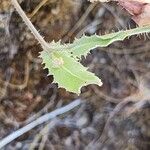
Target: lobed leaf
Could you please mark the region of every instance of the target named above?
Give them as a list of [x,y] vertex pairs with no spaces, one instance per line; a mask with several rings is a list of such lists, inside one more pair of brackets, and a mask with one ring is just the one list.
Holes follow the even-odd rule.
[[44,65],[45,63],[45,68],[48,68],[49,72],[49,74],[54,76],[54,83],[58,83],[58,86],[61,87],[65,88],[66,90],[71,92],[78,93],[79,95],[81,87],[90,84],[95,84],[102,85],[102,84],[101,80],[92,73],[88,71],[87,72],[87,68],[83,66],[73,58],[71,57],[70,53],[69,53],[65,51],[57,51],[50,53],[46,51],[42,51],[40,56],[43,60]]
[[100,36],[96,35],[88,36],[83,36],[79,39],[75,39],[75,41],[71,44],[67,46],[66,44],[66,46],[69,52],[70,51],[74,57],[81,58],[82,55],[86,57],[86,56],[90,51],[91,50],[97,47],[106,47],[112,43],[116,41],[121,41],[130,36],[143,33],[150,32],[150,26],[143,26],[145,27],[141,27],[124,31],[121,31],[104,35]]
[[90,50],[95,48],[98,47],[105,47],[114,42],[123,40],[127,37],[133,35],[141,33],[145,33],[150,31],[150,26],[144,26],[146,27],[141,27],[125,31],[121,31],[101,36],[95,35],[89,37],[85,36],[84,36],[79,39],[75,39],[75,41],[71,44],[62,44],[59,42],[55,43],[55,42],[50,43],[50,48],[48,49],[44,49],[41,53],[40,57],[43,59],[43,63],[45,64],[45,68],[48,68],[49,72],[49,74],[54,76],[54,83],[58,83],[58,86],[64,88],[68,91],[80,94],[80,90],[82,86],[85,86],[89,84],[93,84],[102,85],[101,80],[92,73],[88,71],[86,67],[79,63],[77,58],[81,58],[82,55],[86,56],[90,51]]
[[[85,36],[85,35],[83,36],[79,39],[75,39],[74,43],[69,46],[68,45],[68,49],[73,55],[74,56],[80,58],[81,58],[82,55],[86,57],[86,56],[90,51],[91,50],[97,47],[105,47],[114,42],[115,41],[119,40],[120,39],[121,40],[122,39],[120,33],[113,33],[108,35],[102,36],[95,35],[89,36]],[[119,36],[117,35],[120,35],[120,38]],[[117,38],[119,37],[119,39]]]

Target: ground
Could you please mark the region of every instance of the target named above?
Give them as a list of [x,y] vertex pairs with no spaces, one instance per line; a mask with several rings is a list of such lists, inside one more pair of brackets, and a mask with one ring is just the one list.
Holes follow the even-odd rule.
[[[150,98],[149,93],[149,79],[150,43],[148,35],[141,35],[132,37],[121,42],[116,42],[105,48],[98,48],[91,51],[87,58],[83,58],[82,63],[103,80],[103,87],[92,85],[82,88],[82,92],[80,96],[67,92],[63,89],[58,89],[57,84],[52,84],[53,76],[47,76],[48,71],[44,69],[40,58],[38,58],[39,53],[42,49],[28,29],[20,17],[11,5],[9,0],[0,0],[0,92],[0,139],[32,121],[42,115],[52,111],[77,99],[81,99],[83,103],[80,107],[62,116],[45,123],[18,138],[18,139],[7,145],[4,149],[9,150],[24,150],[28,149],[51,150],[78,150],[82,149],[105,150],[148,150],[150,147],[149,139],[150,141],[150,107],[149,102]],[[32,22],[39,31],[45,38],[45,40],[50,42],[53,40],[58,41],[60,38],[64,43],[73,41],[74,37],[80,37],[84,32],[87,36],[95,33],[99,35],[135,27],[137,25],[129,18],[131,18],[126,12],[115,3],[104,4],[98,3],[91,3],[85,0],[49,0],[37,11],[35,11],[41,0],[24,0],[19,2],[23,9],[30,18]]]

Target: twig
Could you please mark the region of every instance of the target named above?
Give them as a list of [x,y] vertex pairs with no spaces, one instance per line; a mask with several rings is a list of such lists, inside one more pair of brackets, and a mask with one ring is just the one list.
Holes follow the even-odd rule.
[[36,7],[33,11],[29,16],[30,19],[37,13],[42,6],[46,4],[48,0],[42,0]]
[[76,100],[69,104],[61,108],[55,110],[51,112],[40,117],[34,121],[18,130],[9,135],[0,141],[0,149],[1,149],[5,146],[11,142],[25,133],[29,131],[39,125],[49,120],[54,118],[67,112],[73,109],[81,104],[81,100],[77,99],[79,100]]

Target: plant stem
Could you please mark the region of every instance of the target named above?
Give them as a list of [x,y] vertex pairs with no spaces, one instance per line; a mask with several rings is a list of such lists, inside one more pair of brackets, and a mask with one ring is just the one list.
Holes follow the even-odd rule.
[[41,45],[43,48],[44,49],[50,49],[50,46],[49,45],[38,32],[35,28],[34,26],[24,12],[17,1],[18,0],[11,0],[13,5],[18,13],[21,17],[30,30]]
[[33,11],[28,17],[31,19],[39,10],[48,0],[42,0],[36,7]]

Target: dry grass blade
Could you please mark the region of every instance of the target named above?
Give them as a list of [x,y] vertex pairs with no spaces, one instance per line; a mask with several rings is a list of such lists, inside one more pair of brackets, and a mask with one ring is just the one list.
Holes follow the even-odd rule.
[[5,146],[11,142],[25,133],[29,131],[39,125],[54,118],[67,112],[70,111],[81,104],[81,102],[78,98],[78,100],[76,100],[69,104],[61,108],[59,108],[55,110],[52,112],[46,114],[40,117],[34,121],[22,128],[14,132],[6,137],[0,141],[0,149],[1,149]]

